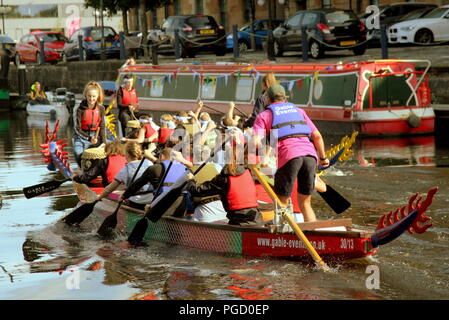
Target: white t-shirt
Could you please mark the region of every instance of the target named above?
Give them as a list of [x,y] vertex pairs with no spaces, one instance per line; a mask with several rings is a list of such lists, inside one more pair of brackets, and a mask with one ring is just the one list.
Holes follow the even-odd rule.
[[[115,177],[115,181],[116,180],[123,184],[127,187],[131,184],[131,180],[136,170],[140,163],[140,159],[126,164]],[[128,199],[137,203],[147,203],[152,201],[153,195],[150,191],[153,191],[153,186],[149,183],[141,188],[138,192],[148,192],[147,194],[132,196]],[[145,159],[134,180],[135,181],[140,178],[144,171],[149,167],[153,165],[153,163],[147,159]]]

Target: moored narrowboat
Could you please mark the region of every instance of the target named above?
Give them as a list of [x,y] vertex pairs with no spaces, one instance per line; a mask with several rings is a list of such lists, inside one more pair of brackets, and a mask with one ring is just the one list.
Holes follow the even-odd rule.
[[[212,108],[206,111],[216,114],[216,110],[226,112],[229,101],[234,101],[245,115],[251,114],[254,102],[262,89],[262,77],[271,71],[286,89],[289,101],[303,108],[322,132],[339,133],[347,134],[355,130],[364,135],[405,135],[434,133],[434,112],[430,105],[430,92],[427,73],[430,67],[430,62],[426,60],[374,60],[348,63],[333,63],[255,64],[249,65],[220,63],[215,64],[165,65],[131,65],[119,71],[118,80],[119,84],[125,74],[133,74],[139,99],[140,109],[149,111],[154,110],[173,112],[181,110],[190,111],[199,98]],[[426,63],[425,71],[417,71],[415,63]]]

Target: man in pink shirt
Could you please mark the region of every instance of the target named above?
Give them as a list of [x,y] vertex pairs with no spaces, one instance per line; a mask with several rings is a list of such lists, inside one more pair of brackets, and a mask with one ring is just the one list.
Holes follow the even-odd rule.
[[315,175],[317,159],[323,167],[329,165],[329,160],[325,157],[324,142],[322,136],[313,123],[303,110],[286,101],[285,89],[280,84],[273,84],[267,91],[270,104],[267,109],[258,115],[254,123],[253,129],[255,134],[255,142],[258,146],[263,136],[270,136],[270,131],[277,130],[272,133],[278,139],[277,143],[278,153],[278,169],[275,175],[275,180],[274,191],[285,205],[291,194],[295,180],[298,179],[298,203],[304,218],[305,222],[315,221],[316,217],[311,205],[311,195],[314,189],[315,183]]

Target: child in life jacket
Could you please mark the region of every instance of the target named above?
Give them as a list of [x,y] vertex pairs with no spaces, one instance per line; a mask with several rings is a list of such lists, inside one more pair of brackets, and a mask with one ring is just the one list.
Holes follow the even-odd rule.
[[121,124],[122,132],[126,131],[126,125],[128,121],[137,116],[136,114],[139,104],[138,98],[136,90],[133,86],[134,82],[134,77],[130,74],[128,74],[123,77],[123,84],[118,88],[117,93],[117,108],[119,109],[119,113],[118,118]]
[[81,156],[85,149],[97,147],[106,142],[105,119],[105,109],[102,104],[104,99],[104,92],[101,86],[97,82],[91,81],[85,87],[83,93],[84,97],[79,106],[75,108],[73,112],[74,126],[74,139],[73,146],[75,159],[78,165],[81,166]]
[[36,81],[31,87],[31,91],[29,95],[31,99],[30,103],[31,105],[42,104],[50,104],[50,103],[47,96],[41,86],[40,82]]
[[159,144],[163,144],[166,143],[167,139],[172,135],[176,126],[173,120],[174,120],[172,115],[168,114],[163,114],[160,119],[160,123],[161,125],[159,131]]
[[[116,175],[111,183],[105,187],[105,188],[98,198],[99,200],[107,196],[114,191],[121,185],[122,185],[126,188],[130,186],[132,182],[132,178],[138,167],[143,157],[141,146],[137,143],[133,142],[127,142],[125,146],[125,157],[128,162]],[[143,185],[136,191],[136,195],[129,197],[125,204],[140,209],[144,209],[146,203],[150,202],[153,198],[153,187],[148,183]],[[134,181],[140,177],[147,168],[154,164],[146,158],[136,175],[136,177]]]
[[[155,192],[169,166],[171,161],[173,162],[165,178],[162,182],[161,190],[154,197],[158,196],[169,188],[175,183],[177,179],[186,174],[187,167],[181,162],[174,159],[172,151],[172,148],[164,148],[159,157],[159,162],[147,168],[138,179],[135,180],[122,195],[120,199],[126,199],[136,194],[141,187],[147,184],[151,184]],[[167,210],[166,214],[180,217],[184,215],[185,209],[184,194],[175,199],[172,206]],[[178,160],[184,161],[181,156]]]
[[[128,121],[127,126],[127,131],[130,125],[133,129],[139,129],[137,130],[133,130],[133,133],[129,135],[129,137],[124,137],[120,140],[123,142],[127,142],[129,141],[136,142],[142,144],[147,143],[156,142],[158,138],[158,132],[153,127],[150,121],[150,117],[147,115],[141,115],[138,121],[136,120],[132,120]],[[135,136],[135,139],[130,136]]]
[[189,175],[190,180],[185,189],[194,197],[203,197],[216,195],[220,196],[223,206],[227,213],[228,224],[233,225],[260,225],[262,221],[258,206],[256,186],[252,177],[250,170],[237,160],[243,159],[243,149],[241,141],[237,138],[233,143],[231,155],[227,154],[227,161],[220,174],[209,181],[204,182],[200,184],[196,184],[193,179],[193,174]]
[[73,181],[95,187],[106,186],[113,181],[116,174],[126,165],[127,161],[124,155],[124,148],[118,141],[114,141],[105,145],[105,148],[91,148],[84,151],[81,162],[82,173],[73,175],[72,177]]

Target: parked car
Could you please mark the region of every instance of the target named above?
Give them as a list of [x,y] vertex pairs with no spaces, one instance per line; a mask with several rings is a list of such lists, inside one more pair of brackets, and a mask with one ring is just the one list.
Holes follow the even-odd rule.
[[39,62],[40,46],[40,39],[44,39],[44,51],[45,61],[56,63],[61,59],[61,53],[65,44],[68,40],[64,34],[56,32],[50,32],[34,31],[34,32],[24,35],[16,45],[16,49],[15,62],[17,65],[23,62]]
[[226,54],[226,41],[224,28],[218,24],[212,16],[204,15],[181,15],[177,16],[169,16],[164,22],[161,27],[161,32],[158,36],[158,53],[174,53],[175,29],[179,29],[179,34],[182,57],[194,57],[199,51],[214,51],[217,56],[221,56]]
[[394,43],[417,43],[424,44],[442,41],[449,41],[449,4],[435,9],[428,13],[423,18],[407,21],[405,21],[395,24],[389,28],[388,33],[389,42]]
[[[75,60],[79,60],[79,47],[78,36],[81,35],[82,37],[84,60],[89,60],[95,58],[99,58],[101,55],[101,46],[102,28],[92,26],[78,29],[71,35],[63,50],[63,61]],[[120,54],[120,37],[112,27],[104,26],[105,54],[108,57],[114,57],[119,58]]]
[[360,55],[364,54],[366,47],[364,43],[366,39],[366,34],[365,25],[360,21],[352,10],[338,9],[319,9],[315,10],[303,10],[296,13],[283,24],[274,30],[274,54],[281,57],[285,51],[301,51],[303,42],[302,35],[302,27],[305,26],[308,34],[307,40],[311,56],[316,59],[322,57],[326,51],[337,50],[352,50],[356,55]]
[[[387,28],[393,24],[397,23],[402,17],[411,12],[418,9],[429,8],[436,8],[437,5],[430,3],[408,2],[404,2],[400,3],[397,3],[381,5],[379,7],[379,20],[381,28],[384,24]],[[369,29],[368,32],[368,39],[370,39],[374,42],[378,42],[380,39],[380,29]],[[367,13],[362,16],[361,20],[365,23],[365,20],[374,13]]]
[[14,60],[16,52],[15,45],[16,47],[16,44],[14,40],[10,37],[7,35],[2,34],[1,36],[0,34],[0,50],[2,50],[4,45],[5,52],[6,50],[6,55],[12,60]]
[[[268,35],[269,25],[269,19],[262,19],[254,21],[253,25],[255,36],[254,36],[257,50],[262,48],[263,41],[265,41]],[[238,43],[240,52],[244,52],[251,48],[250,31],[250,22],[240,28],[237,34],[238,39]],[[226,46],[228,50],[232,50],[234,43],[232,33],[226,39]],[[277,28],[281,24],[285,21],[282,19],[272,19],[273,29]]]

